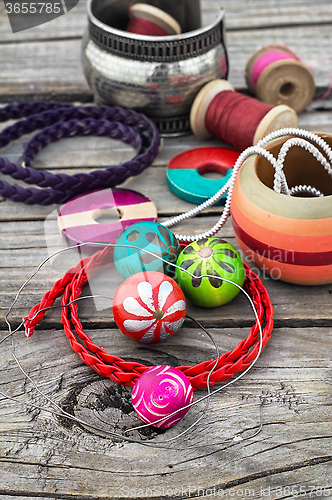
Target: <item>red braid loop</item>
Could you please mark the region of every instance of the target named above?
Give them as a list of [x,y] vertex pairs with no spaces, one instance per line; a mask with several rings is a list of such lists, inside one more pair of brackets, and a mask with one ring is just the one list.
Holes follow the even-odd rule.
[[[28,337],[32,335],[36,325],[42,321],[45,311],[38,311],[52,306],[57,298],[63,295],[62,304],[62,319],[64,330],[72,348],[80,357],[84,363],[91,367],[99,374],[123,385],[133,386],[136,380],[148,367],[140,363],[126,361],[117,356],[109,354],[101,347],[93,343],[89,336],[84,331],[78,315],[78,306],[76,301],[80,296],[84,285],[92,275],[96,274],[102,265],[112,262],[113,248],[106,247],[102,250],[96,252],[93,256],[83,259],[76,267],[69,270],[61,279],[56,282],[50,291],[46,292],[41,302],[32,308],[25,322],[26,333]],[[210,377],[210,386],[229,379],[237,373],[245,370],[255,359],[261,347],[259,325],[257,321],[250,330],[247,338],[243,340],[231,351],[225,353],[220,356],[218,363]],[[260,279],[245,263],[246,272],[245,289],[252,299],[257,315],[260,324],[265,326],[262,330],[262,347],[264,347],[270,338],[273,327],[273,308],[267,291]],[[189,379],[194,389],[207,388],[207,379],[215,363],[215,359],[202,362],[195,366],[177,366]],[[75,326],[73,332],[71,323]],[[30,322],[29,318],[33,318],[37,314]]]

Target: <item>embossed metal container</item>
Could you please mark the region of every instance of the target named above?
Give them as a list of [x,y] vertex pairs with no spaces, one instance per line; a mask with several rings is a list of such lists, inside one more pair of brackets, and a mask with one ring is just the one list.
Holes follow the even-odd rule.
[[93,92],[96,102],[100,104],[115,105],[133,108],[144,113],[155,121],[162,134],[181,134],[190,130],[189,121],[190,108],[197,93],[204,84],[213,79],[227,77],[228,65],[224,33],[224,9],[220,10],[214,23],[204,28],[200,27],[200,7],[199,0],[152,0],[147,2],[163,10],[175,18],[180,23],[183,33],[179,35],[156,37],[132,34],[125,31],[129,19],[127,11],[132,0],[89,0],[87,5],[89,25],[84,37],[82,54],[85,76]]

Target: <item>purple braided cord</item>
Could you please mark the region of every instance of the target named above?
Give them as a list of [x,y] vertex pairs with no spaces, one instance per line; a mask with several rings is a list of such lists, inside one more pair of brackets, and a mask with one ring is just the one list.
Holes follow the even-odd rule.
[[[139,174],[152,163],[159,151],[160,140],[158,132],[154,124],[143,115],[132,110],[115,107],[75,106],[70,104],[38,102],[6,106],[0,110],[0,121],[4,121],[14,118],[28,117],[4,129],[0,134],[0,149],[24,134],[30,133],[37,129],[43,130],[34,135],[25,148],[23,159],[26,167],[11,162],[7,159],[0,157],[0,172],[41,188],[47,187],[50,189],[25,188],[0,181],[0,195],[11,200],[32,204],[48,205],[52,203],[64,203],[76,195],[85,191],[101,188],[113,187],[123,182],[131,176]],[[43,147],[64,137],[71,137],[75,135],[94,135],[111,137],[132,145],[138,153],[132,159],[119,166],[113,166],[87,174],[79,173],[71,176],[66,174],[54,174],[45,170],[36,171],[32,166],[32,162],[35,156]]]

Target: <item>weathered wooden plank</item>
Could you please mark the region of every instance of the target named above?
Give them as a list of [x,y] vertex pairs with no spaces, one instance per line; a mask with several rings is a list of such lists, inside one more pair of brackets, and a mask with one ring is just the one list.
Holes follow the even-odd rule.
[[[331,323],[331,296],[328,286],[317,288],[307,288],[301,293],[300,287],[292,286],[279,282],[264,281],[269,293],[274,310],[274,318],[276,326],[304,327],[325,326]],[[211,310],[194,306],[188,301],[188,312],[207,327],[213,326],[217,322],[221,327],[240,326],[249,327],[255,323],[252,310],[245,298],[241,294],[226,306]],[[20,323],[22,316],[27,316],[33,306],[40,301],[44,293],[52,286],[55,281],[62,276],[50,274],[40,274],[40,281],[35,285],[30,285],[27,293],[22,293],[19,301],[11,313],[10,318],[14,325]],[[89,299],[85,302],[80,302],[80,317],[84,320],[85,324],[96,325],[100,328],[107,328],[110,323],[114,325],[110,309],[96,310],[93,300]],[[10,283],[3,282],[3,293],[1,293],[1,327],[5,326],[3,318],[14,299],[19,288],[24,282],[23,276],[19,279],[13,276]],[[92,291],[87,290],[86,292],[113,298],[116,289],[112,286],[114,275],[106,275],[111,280],[111,284],[95,280],[91,283]],[[53,310],[48,313],[43,321],[43,325],[51,328],[61,326],[60,310]],[[104,301],[100,307],[110,306],[111,300]],[[31,272],[28,272],[26,278],[30,276]]]
[[[85,101],[91,99],[91,94],[83,75],[80,57],[81,40],[55,40],[45,42],[41,44],[34,42],[4,44],[1,48],[0,63],[2,70],[0,77],[0,90],[3,101],[21,101],[34,98],[50,99],[73,100],[77,99]],[[330,54],[331,30],[329,25],[301,27],[251,30],[242,32],[228,32],[228,45],[230,64],[236,71],[231,71],[229,78],[232,84],[238,88],[244,86],[244,79],[238,71],[243,71],[247,60],[257,48],[270,43],[284,43],[290,46],[298,55],[307,66]],[[331,73],[331,64],[325,61],[315,66],[315,75],[316,85],[319,89],[328,87]],[[25,71],[19,71],[23,66]]]
[[5,10],[5,5],[1,3],[0,10],[0,42],[7,42],[33,40],[45,41],[51,39],[58,39],[65,38],[69,39],[74,38],[80,38],[87,26],[86,1],[84,0],[80,0],[76,6],[69,12],[64,15],[45,24],[17,33],[13,33]]
[[[208,413],[200,424],[188,436],[167,445],[167,449],[142,448],[137,444],[118,444],[90,433],[80,426],[70,426],[42,411],[27,411],[6,400],[0,400],[0,416],[2,431],[0,435],[2,479],[0,492],[5,495],[53,496],[57,498],[90,499],[101,498],[170,498],[159,488],[176,488],[188,493],[189,488],[217,488],[230,498],[243,488],[254,490],[257,499],[262,488],[276,489],[282,486],[304,485],[309,493],[313,485],[318,489],[331,487],[327,481],[331,464],[330,441],[329,386],[329,358],[325,355],[331,347],[332,339],[330,329],[277,329],[254,369],[232,387],[212,397]],[[121,422],[104,420],[112,402],[108,392],[94,392],[99,377],[81,362],[71,350],[66,338],[61,332],[37,332],[30,340],[18,336],[16,353],[25,368],[41,390],[60,403],[65,401],[67,409],[78,414],[87,404],[87,396],[91,388],[89,408],[91,421],[99,418],[112,428],[116,425],[122,428]],[[166,348],[144,349],[132,345],[111,332],[89,331],[105,348],[124,356],[136,357],[144,362],[162,360],[176,364],[182,361],[194,363],[211,354],[211,344],[192,330],[183,337],[175,336]],[[5,362],[1,390],[19,396],[21,400],[44,404],[31,383],[25,380],[11,359],[9,347],[4,346]],[[193,409],[178,426],[145,442],[162,444],[166,438],[176,436],[196,419]],[[226,349],[243,337],[243,331],[231,329],[213,333],[219,344]],[[250,438],[259,424],[260,406],[262,408],[263,428],[259,434]],[[104,397],[104,406],[97,405],[98,397]],[[293,350],[301,336],[301,348]],[[203,395],[204,391],[197,391],[196,397]]]
[[[11,269],[11,278],[5,286],[6,292],[4,306],[8,307],[11,299],[22,281],[31,274],[31,268],[35,268],[47,254],[45,250],[37,250],[44,247],[43,234],[45,230],[44,220],[56,207],[33,206],[28,208],[23,204],[6,201],[1,202],[1,219],[6,222],[1,228],[2,233],[1,246],[5,251],[2,263],[5,281],[9,269]],[[271,291],[272,302],[276,307],[276,321],[285,325],[290,320],[293,324],[304,325],[307,320],[311,324],[325,324],[329,319],[330,303],[329,286],[309,288],[297,287],[269,280],[268,287]],[[126,182],[125,186],[139,190],[150,196],[157,205],[159,213],[166,215],[175,215],[193,206],[177,198],[166,187],[164,167],[155,167],[147,170],[141,175]],[[66,146],[73,151],[71,161],[79,157],[78,165],[86,159],[90,164],[96,162],[99,152],[104,162],[103,152],[106,156],[105,148],[108,143],[107,139],[102,139],[92,144],[97,149],[91,160],[86,156],[88,152],[83,139],[78,138],[66,142]],[[329,129],[331,118],[330,112],[321,113],[314,111],[301,114],[300,125],[309,129]],[[195,144],[195,138],[190,137],[166,140],[158,164],[164,164],[171,155]],[[197,234],[213,224],[217,218],[199,217],[175,227],[175,232],[193,232]],[[58,154],[57,165],[68,164],[66,149],[61,151],[63,145],[57,143],[50,146],[50,152],[41,153],[39,166],[45,161],[47,168],[52,168],[54,155]],[[42,270],[39,276],[41,284],[35,288],[32,297],[28,292],[27,296],[37,302],[46,288],[51,286],[57,277],[56,273]],[[232,229],[229,222],[220,234],[234,242]],[[108,321],[108,316],[93,317],[101,326]],[[247,313],[246,308],[237,320],[243,323]],[[55,314],[47,320],[52,324],[59,322]],[[84,308],[86,317],[93,313],[90,307]],[[15,153],[9,152],[11,158],[14,159],[18,146],[14,145]],[[201,312],[200,318],[207,318],[208,312]],[[220,213],[220,207],[209,210]],[[26,313],[18,310],[18,318]],[[27,303],[25,297],[24,307],[32,307]],[[223,322],[228,319],[223,314]],[[120,155],[127,153],[124,149]],[[54,237],[51,231],[51,242]],[[30,223],[19,222],[26,220]],[[17,219],[17,223],[10,222]],[[206,144],[217,144],[214,142]]]
[[[302,288],[263,277],[275,309],[276,327],[255,368],[233,386],[212,398],[208,414],[190,435],[175,443],[185,450],[174,449],[172,442],[165,451],[132,444],[120,445],[87,431],[85,427],[66,423],[42,411],[28,411],[0,397],[0,453],[1,469],[0,494],[1,499],[54,498],[96,500],[100,498],[174,498],[194,496],[233,498],[292,498],[301,492],[301,498],[331,497],[331,399],[330,382],[331,360],[331,286]],[[79,59],[80,45],[78,38],[86,25],[83,2],[78,7],[53,23],[16,35],[3,28],[5,17],[0,14],[1,66],[0,82],[2,99],[23,100],[38,97],[60,99],[89,99],[91,95],[82,75]],[[40,389],[78,415],[107,426],[121,428],[128,421],[119,408],[113,408],[107,390],[109,381],[102,380],[73,353],[60,325],[60,310],[50,312],[30,340],[21,332],[17,334],[17,355]],[[231,68],[242,71],[249,55],[264,43],[285,42],[308,64],[330,53],[331,2],[290,0],[245,2],[225,0]],[[2,339],[6,332],[3,317],[18,288],[47,253],[43,239],[45,218],[54,207],[29,207],[2,199],[0,203],[0,262]],[[79,306],[84,328],[99,345],[124,358],[135,358],[145,363],[194,364],[215,355],[211,343],[189,322],[169,343],[145,348],[132,343],[115,329],[109,309],[98,310],[91,299]],[[71,173],[90,170],[110,163],[119,164],[131,155],[130,148],[107,140],[91,138],[87,140],[62,141],[49,147],[36,157],[36,167]],[[169,193],[165,181],[165,166],[171,157],[187,148],[203,145],[190,136],[167,141],[153,168],[125,184],[129,187],[148,193],[157,204],[159,213],[167,217],[192,207]],[[207,326],[223,351],[231,349],[246,336],[253,321],[249,305],[242,295],[232,303],[214,311],[190,307],[190,312]],[[42,398],[13,363],[10,344],[9,340],[1,348],[0,366],[1,374],[0,389],[24,399],[43,404]],[[12,316],[15,325],[60,274],[56,269],[45,266],[24,292]],[[313,104],[300,117],[300,125],[306,129],[331,131],[331,100]],[[175,229],[200,232],[213,224],[217,214],[210,213]],[[318,94],[327,88],[331,72],[330,60],[316,66]],[[25,138],[0,152],[14,161],[20,158]],[[211,0],[203,1],[205,23],[213,17],[218,6]],[[264,427],[258,435],[245,441],[232,440],[236,434],[244,438],[257,430],[261,407]],[[186,421],[166,434],[172,437],[196,419],[195,412],[189,412]],[[241,74],[231,70],[231,81],[237,88],[245,85]],[[220,234],[236,244],[229,222]],[[50,233],[51,246],[57,246],[56,230]],[[147,441],[161,443],[166,436],[160,435]],[[129,401],[130,391],[123,390],[122,397]],[[105,294],[113,293],[109,282]]]
[[[146,170],[139,175],[131,178],[126,181],[118,187],[136,190],[148,196],[155,204],[160,215],[169,216],[175,215],[183,212],[192,209],[194,205],[179,198],[171,192],[167,187],[164,168],[154,168]],[[27,213],[24,204],[6,201],[1,202],[1,216],[2,220],[13,220],[45,217],[56,209],[55,205],[44,207],[34,205]],[[221,214],[221,208],[213,207],[206,211]],[[80,169],[81,172],[91,172],[91,169]],[[72,174],[73,172],[69,170],[63,170],[64,173]]]
[[[47,256],[59,248],[60,238],[52,231],[48,237],[49,247],[47,251],[43,238],[44,226],[42,220],[38,223],[29,223],[25,234],[25,223],[4,224],[6,236],[2,241],[1,248],[0,276],[2,280],[1,291],[1,304],[2,318],[8,309],[21,285]],[[259,274],[269,293],[274,309],[275,324],[281,326],[321,326],[329,324],[332,318],[331,301],[331,285],[306,287],[289,284],[272,279],[262,270],[258,269],[242,254],[245,261]],[[40,301],[43,294],[72,266],[76,265],[80,258],[79,254],[69,257],[65,254],[59,256],[53,265],[47,264],[22,293],[19,302],[10,315],[14,322],[19,322],[22,317],[27,315],[31,307]],[[210,310],[193,306],[189,303],[189,313],[207,325],[219,324],[228,327],[232,325],[249,326],[253,323],[253,313],[247,300],[241,293],[236,299],[226,306]],[[98,324],[100,329],[107,326],[111,320],[111,312],[105,307],[111,307],[111,300],[104,302],[88,300],[80,304],[80,316],[89,323]],[[91,293],[112,297],[118,284],[118,276],[113,268],[91,281]],[[42,323],[51,326],[60,325],[60,312],[57,310],[49,312]],[[229,220],[221,235],[238,248]],[[199,231],[206,228],[207,219],[198,219],[187,226],[189,231]],[[21,234],[16,242],[17,229],[21,227]],[[35,237],[31,238],[31,232],[35,232]]]
[[[323,24],[331,22],[332,18],[332,11],[331,4],[324,0],[315,2],[314,6],[309,0],[302,2],[299,0],[293,0],[290,2],[283,0],[276,2],[273,0],[266,1],[262,0],[256,0],[248,2],[240,0],[225,0],[220,4],[225,8],[226,16],[227,29],[231,30],[247,30],[255,28],[263,28],[267,27],[271,28],[283,26],[306,25]],[[203,17],[205,22],[210,22],[214,19],[216,10],[216,2],[213,0],[203,0],[202,7]]]
[[[81,42],[77,40],[67,40],[65,41],[52,41],[43,43],[5,44],[1,47],[1,57],[0,64],[3,70],[1,74],[0,89],[4,101],[8,98],[21,101],[33,96],[50,100],[67,100],[72,94],[75,99],[86,100],[91,98],[91,93],[86,83],[81,69],[80,54]],[[24,66],[24,71],[19,70]]]
[[[20,500],[36,500],[42,498],[44,499],[42,500],[54,500],[55,497],[48,497],[34,496],[35,497],[28,496],[30,497],[23,496],[19,496]],[[16,500],[17,500],[17,496],[15,495],[2,495],[0,492],[1,500],[15,500],[16,497]]]
[[[28,496],[30,497],[23,496],[19,496],[20,500],[36,500],[42,498],[45,500],[54,500],[54,497],[45,497],[37,496],[39,497],[33,496],[35,497]],[[15,500],[15,497],[17,500],[17,496],[9,495],[2,495],[0,492],[1,500]]]
[[[110,157],[113,165],[119,164],[132,157],[134,150],[120,142],[104,138],[89,137],[85,138],[76,137],[69,140],[61,141],[51,144],[37,155],[34,164],[35,168],[39,169],[44,168],[70,174],[81,172],[91,172],[91,169],[101,168],[110,164]],[[141,174],[126,181],[122,187],[137,190],[147,195],[156,203],[159,213],[169,216],[175,215],[191,208],[192,204],[179,199],[167,188],[164,165],[168,163],[175,155],[192,148],[210,146],[228,146],[215,140],[205,141],[199,141],[192,134],[184,137],[174,138],[165,138],[160,152],[154,162],[154,167],[148,169]],[[56,207],[29,206],[29,209],[23,204],[0,199],[0,220],[5,221],[18,220],[45,219]],[[299,115],[299,127],[313,131],[332,132],[331,111],[318,111],[316,107],[323,106],[328,107],[328,102],[324,101],[312,104],[311,109],[307,110]],[[16,141],[2,150],[1,154],[13,161],[20,162],[22,153],[28,139],[24,136],[22,140]],[[212,208],[205,212],[220,212],[219,208]],[[1,176],[9,182],[13,184],[13,179]]]
[[[47,228],[43,220],[33,221],[26,221],[1,223],[0,228],[0,249],[9,251],[22,249],[22,252],[27,249],[34,248],[45,248],[45,231],[47,231],[48,242],[53,246],[57,248],[62,241],[59,236],[54,223]],[[173,233],[179,226],[179,231],[183,230],[187,227],[188,232],[203,231],[207,224],[205,217],[195,220],[195,222],[189,220],[186,227],[185,222],[173,227]],[[223,237],[228,238],[234,238],[234,234],[230,222],[227,222],[222,231]],[[165,218],[161,218],[157,220],[163,222]]]
[[[262,0],[255,0],[249,3],[245,0],[226,0],[218,4],[213,0],[201,0],[202,22],[203,27],[213,21],[221,6],[225,9],[228,31],[267,27],[324,24],[332,21],[332,11],[331,4],[327,0],[317,1],[313,7],[311,0],[300,1],[296,0],[289,1],[283,0],[277,3],[273,0],[266,1]],[[65,38],[77,38],[81,36],[87,25],[86,0],[80,0],[77,6],[67,14],[48,23],[19,33],[12,33],[8,19],[3,4],[0,11],[0,42],[7,42],[33,40],[41,40]]]
[[[43,168],[68,168],[69,173],[71,168],[92,167],[106,168],[104,166],[119,165],[132,158],[137,153],[131,146],[121,141],[105,137],[92,136],[66,138],[50,144],[39,152],[36,156],[33,165],[36,169]],[[161,139],[160,151],[153,163],[154,166],[165,166],[177,154],[191,148],[210,146],[217,146],[221,147],[226,146],[226,144],[216,140],[203,141],[190,134],[176,138],[166,137]],[[27,134],[17,140],[12,142],[1,150],[1,155],[6,157],[10,160],[18,163],[22,162],[22,158],[23,152],[33,134]],[[13,123],[8,121],[1,124],[0,131]]]
[[[74,137],[70,139],[64,139],[50,144],[38,153],[33,163],[35,169],[60,169],[67,174],[77,173],[76,169],[85,168],[84,172],[89,172],[89,168],[103,168],[110,165],[119,165],[133,157],[135,152],[131,146],[116,140],[103,137],[89,136],[85,137]],[[153,162],[154,166],[165,166],[176,155],[186,150],[201,147],[232,147],[215,139],[203,141],[190,134],[175,138],[163,138],[160,152]],[[311,103],[305,111],[299,114],[299,126],[310,131],[316,131],[331,132],[332,121],[331,114],[331,100],[324,100]],[[23,151],[32,135],[23,135],[19,140],[14,141],[1,150],[1,155],[14,162],[21,163]],[[0,131],[14,122],[9,121],[0,124]],[[152,171],[148,168],[147,172]]]

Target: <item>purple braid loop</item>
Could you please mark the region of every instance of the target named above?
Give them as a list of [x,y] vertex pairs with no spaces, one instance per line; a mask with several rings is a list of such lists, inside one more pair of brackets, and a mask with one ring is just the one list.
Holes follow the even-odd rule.
[[[27,183],[46,189],[26,188],[0,181],[0,195],[11,200],[32,204],[48,205],[54,203],[64,203],[76,195],[88,190],[101,188],[114,187],[122,183],[128,178],[140,173],[151,164],[159,152],[160,140],[158,132],[153,122],[143,115],[132,110],[118,107],[75,106],[68,103],[40,102],[8,105],[0,109],[0,122],[15,118],[25,118],[6,128],[0,134],[0,149],[25,134],[41,129],[28,143],[23,154],[24,167],[0,157],[0,172]],[[45,146],[62,138],[76,136],[84,136],[91,135],[104,136],[120,140],[132,146],[137,152],[133,158],[119,166],[111,166],[103,170],[96,170],[89,174],[79,173],[71,176],[66,174],[54,174],[46,170],[35,170],[32,165],[34,157]]]

